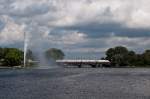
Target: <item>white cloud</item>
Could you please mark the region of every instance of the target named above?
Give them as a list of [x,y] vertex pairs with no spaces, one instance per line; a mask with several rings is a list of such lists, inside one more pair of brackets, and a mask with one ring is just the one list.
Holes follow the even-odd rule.
[[128,27],[135,28],[140,28],[138,27],[145,28],[143,27],[147,28],[150,27],[150,18],[149,20],[150,13],[149,15],[150,8],[148,4],[150,3],[150,1],[148,0],[139,0],[138,2],[134,0],[124,0],[126,1],[118,0],[94,0],[89,3],[88,0],[64,0],[66,1],[55,0],[55,3],[53,7],[55,7],[56,10],[53,12],[50,11],[50,13],[56,17],[58,19],[51,21],[49,21],[48,24],[54,26],[52,25],[59,26],[65,26],[77,24],[87,24],[93,22],[99,23],[100,24],[113,22],[117,22],[122,24]]
[[86,53],[92,53],[90,52],[95,53],[99,53],[102,52],[103,54],[105,50],[106,52],[106,48],[78,48],[74,49],[66,49],[65,52],[73,52]]
[[62,36],[62,40],[64,44],[74,44],[78,43],[85,42],[85,39],[87,35],[83,33],[73,32],[75,33],[70,33],[72,34]]
[[46,37],[50,43],[58,44],[63,45],[72,45],[80,43],[82,43],[86,42],[87,38],[87,35],[83,33],[75,32],[69,32],[65,33],[65,34],[61,36],[57,35],[50,35],[46,33],[47,36]]
[[145,28],[149,28],[150,26],[150,18],[149,20],[150,13],[149,15],[150,9],[149,5],[150,1],[148,0],[138,0],[138,2],[135,0],[124,0],[126,1],[118,0],[93,0],[89,2],[89,0],[56,0],[52,1],[46,0],[14,0],[14,2],[13,3],[9,5],[8,11],[4,11],[6,12],[10,15],[20,16],[20,20],[21,19],[25,17],[29,20],[33,20],[38,23],[41,24],[41,23],[46,25],[50,27],[53,26],[67,26],[79,24],[88,24],[93,23],[95,22],[100,24],[114,22],[120,23],[127,27],[136,28],[136,27],[141,28],[139,27]]
[[42,23],[42,19],[43,20],[43,24],[47,24],[49,26],[67,26],[77,24],[85,24],[93,22],[100,23],[100,24],[114,22],[118,22],[122,24],[132,28],[141,27],[146,27],[146,28],[150,27],[150,18],[149,20],[150,13],[149,15],[150,9],[149,5],[150,1],[148,0],[138,0],[138,2],[135,0],[124,0],[126,1],[118,0],[91,0],[93,1],[85,0],[56,0],[52,1],[46,0],[15,0],[10,3],[9,2],[11,1],[5,1],[5,7],[3,2],[1,6],[0,4],[1,9],[0,13],[2,12],[11,16],[20,16],[20,19],[25,17],[29,20],[35,20],[37,22]]
[[[121,36],[113,35],[106,37],[99,37],[95,38],[91,36],[91,38],[88,33],[84,32],[93,26],[94,28],[93,24],[96,24],[98,28],[104,24],[109,24],[116,23],[120,24],[120,27],[141,29],[140,28],[149,30],[150,26],[150,8],[149,3],[150,5],[150,0],[110,0],[0,0],[0,19],[5,26],[0,32],[0,43],[5,45],[14,44],[17,42],[23,42],[23,33],[26,32],[30,35],[31,41],[30,45],[35,45],[40,44],[43,46],[45,43],[51,45],[62,45],[67,46],[69,50],[73,45],[77,48],[72,48],[74,52],[76,51],[89,52],[87,51],[101,52],[110,47],[118,45],[124,45],[129,47],[133,49],[142,47],[146,48],[150,47],[150,41],[148,37],[134,37]],[[72,26],[77,26],[78,28],[72,30],[67,28],[69,28]],[[80,31],[81,27],[79,26],[85,26],[84,31]],[[60,33],[52,33],[54,29]],[[94,30],[90,30],[91,35],[94,34]],[[86,48],[82,47],[82,43],[84,47],[84,45],[90,46]],[[25,24],[25,30],[22,26],[22,24]],[[94,44],[97,48],[92,47]],[[112,27],[108,26],[108,30]],[[102,33],[104,31],[99,31],[101,32],[96,34]],[[119,30],[121,35],[122,30]],[[81,45],[78,47],[75,45]],[[111,31],[114,32],[116,31]],[[107,33],[110,34],[112,33]]]
[[4,23],[5,21],[5,27],[1,30],[0,35],[0,44],[6,45],[9,44],[14,44],[16,42],[21,41],[19,42],[23,41],[24,36],[24,32],[23,28],[25,27],[17,25],[12,19],[6,16],[2,16],[1,18]]

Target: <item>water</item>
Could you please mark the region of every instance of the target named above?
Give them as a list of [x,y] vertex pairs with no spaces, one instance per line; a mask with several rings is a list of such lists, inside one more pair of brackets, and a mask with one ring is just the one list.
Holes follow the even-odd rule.
[[150,99],[150,69],[135,68],[102,68],[104,69],[98,68],[59,68],[57,69],[14,69],[0,70],[0,99],[54,99]]

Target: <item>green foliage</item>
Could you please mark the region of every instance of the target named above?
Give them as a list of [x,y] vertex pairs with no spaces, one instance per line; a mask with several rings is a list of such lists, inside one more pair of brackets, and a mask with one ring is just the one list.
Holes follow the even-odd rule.
[[126,62],[127,60],[128,65],[133,66],[137,65],[135,64],[137,60],[137,56],[135,52],[133,51],[129,51],[127,55],[125,56],[126,58]]
[[[126,47],[120,46],[116,46],[118,47],[111,48],[106,51],[106,58],[102,58],[105,59],[109,59],[107,60],[111,61],[112,66],[118,67],[127,66],[131,66],[150,67],[150,50],[145,50],[144,53],[140,54],[137,54],[133,51],[129,51]],[[16,48],[0,48],[0,65],[7,66],[17,66],[22,64],[23,58],[23,52]],[[51,48],[46,51],[45,52],[45,56],[47,60],[52,60],[63,59],[65,55],[64,54],[60,49],[52,48]],[[31,50],[28,50],[27,53],[27,59],[34,60],[34,58]]]
[[[0,48],[0,65],[3,66],[10,66],[14,67],[12,66],[17,66],[22,65],[23,61],[23,52],[20,50],[16,48]],[[48,60],[53,60],[62,59],[64,58],[64,54],[61,50],[54,48],[50,48],[52,49],[48,49],[45,53],[45,55]],[[31,50],[28,50],[27,53],[27,57],[26,55],[27,60],[34,60],[33,54]],[[26,63],[29,65],[33,64],[29,62],[30,63]]]
[[21,65],[21,61],[23,60],[23,52],[15,48],[5,48],[7,49],[3,49],[5,50],[4,53],[5,57],[4,55],[4,60],[3,64],[6,66],[16,66]]
[[127,48],[120,46],[116,46],[118,47],[108,49],[106,52],[106,60],[107,58],[110,62],[111,61],[112,66],[118,66],[116,67],[127,66],[139,66],[141,67],[150,66],[150,50],[146,50],[143,54],[137,54],[133,51],[129,51]]
[[128,49],[124,47],[120,46],[116,46],[118,47],[108,49],[106,52],[106,57],[107,55],[106,59],[110,60],[112,64],[112,65],[117,66],[124,66],[128,65],[128,62],[126,61],[126,57],[128,54]]
[[146,50],[142,55],[144,64],[146,64],[150,66],[150,50]]
[[4,58],[3,57],[3,48],[0,48],[0,59]]
[[65,55],[64,54],[60,49],[53,48],[49,48],[51,49],[48,49],[45,53],[46,58],[49,60],[52,60],[50,59],[54,60],[63,59]]
[[34,60],[33,52],[29,49],[28,48],[26,58],[30,60]]

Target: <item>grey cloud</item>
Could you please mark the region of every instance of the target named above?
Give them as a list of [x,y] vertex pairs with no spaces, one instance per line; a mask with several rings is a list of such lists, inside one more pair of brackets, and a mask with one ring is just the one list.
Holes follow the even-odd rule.
[[0,31],[5,27],[5,23],[3,23],[0,19]]
[[[74,49],[74,54],[76,49],[82,49],[83,53],[85,49],[108,48],[117,45],[125,45],[129,47],[134,46],[133,50],[137,48],[141,50],[141,48],[149,48],[148,41],[149,42],[146,38],[150,37],[150,22],[148,17],[150,16],[147,12],[149,12],[149,5],[148,0],[139,0],[140,3],[129,0],[124,1],[120,0],[61,0],[22,0],[23,8],[20,4],[20,0],[0,0],[0,16],[7,16],[13,20],[13,25],[17,24],[16,28],[12,30],[17,30],[22,24],[26,25],[23,32],[27,32],[30,36],[31,47],[34,48],[36,44],[39,44],[35,47],[42,47],[43,49],[49,47],[56,47],[61,48],[65,50],[66,48],[70,49]],[[6,25],[11,22],[6,22],[0,21],[0,30],[4,29],[6,23]],[[6,39],[12,38],[9,33],[11,31],[7,31],[7,34],[5,34]],[[18,42],[23,42],[19,40],[14,43],[18,45]],[[13,33],[18,35],[16,36],[22,35],[21,33]],[[87,35],[82,37],[81,39],[79,35]],[[141,45],[140,42],[148,42]],[[12,46],[18,47],[16,46],[12,44]],[[90,53],[96,53],[95,51]],[[6,40],[2,42],[7,42]],[[74,37],[73,39],[72,34]]]
[[38,15],[47,13],[49,11],[49,7],[45,4],[34,4],[28,7],[23,10],[18,10],[20,9],[10,11],[10,15],[18,17],[30,17]]
[[[32,4],[28,6],[27,6],[23,9],[18,8],[14,8],[16,7],[12,5],[17,2],[19,1],[15,0],[1,0],[0,3],[0,8],[1,8],[0,10],[0,14],[3,15],[8,15],[12,17],[14,17],[14,16],[18,18],[26,17],[30,17],[38,15],[47,13],[49,10],[49,6],[46,4],[42,3],[38,3]],[[19,4],[18,5],[19,7]]]
[[92,23],[88,23],[90,24],[85,24],[83,25],[77,24],[73,26],[63,27],[64,29],[71,30],[77,30],[81,32],[86,33],[91,37],[99,38],[100,37],[106,37],[110,35],[112,34],[110,33],[113,33],[118,36],[136,37],[150,37],[150,29],[136,28],[129,28],[120,23],[114,23],[102,24]]

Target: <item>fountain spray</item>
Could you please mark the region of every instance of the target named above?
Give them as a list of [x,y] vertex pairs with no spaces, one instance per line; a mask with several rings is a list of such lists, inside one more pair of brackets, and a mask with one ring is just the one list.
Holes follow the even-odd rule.
[[24,67],[26,67],[26,57],[28,44],[26,32],[24,32]]

